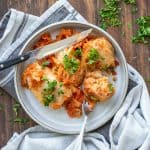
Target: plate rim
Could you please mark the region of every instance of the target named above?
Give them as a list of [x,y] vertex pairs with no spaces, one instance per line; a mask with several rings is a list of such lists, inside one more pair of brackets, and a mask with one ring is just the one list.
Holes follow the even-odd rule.
[[[25,48],[29,43],[32,39],[42,32],[49,28],[62,24],[70,24],[68,23],[80,24],[84,25],[89,26],[97,30],[98,30],[112,41],[111,43],[117,47],[117,51],[119,51],[123,60],[122,61],[124,66],[125,72],[126,73],[125,76],[126,81],[125,82],[125,88],[123,92],[123,93],[120,98],[121,100],[119,102],[118,107],[111,112],[111,115],[107,116],[107,118],[104,118],[102,122],[101,123],[96,125],[91,128],[87,129],[86,132],[89,132],[94,130],[101,126],[102,126],[110,120],[115,114],[121,106],[123,102],[126,95],[128,84],[128,70],[127,63],[125,57],[121,48],[115,39],[108,33],[102,29],[98,27],[97,26],[90,23],[83,23],[79,21],[60,21],[62,22],[57,22],[46,26],[40,29],[34,33],[33,34],[25,43],[23,47],[21,49],[19,53],[19,55],[23,52]],[[18,99],[26,113],[37,123],[46,128],[53,131],[64,134],[75,134],[80,132],[78,131],[70,131],[62,130],[52,127],[46,123],[41,121],[33,114],[30,111],[25,105],[21,99],[18,88],[17,83],[17,74],[18,66],[19,65],[15,66],[15,70],[14,81],[15,88]]]

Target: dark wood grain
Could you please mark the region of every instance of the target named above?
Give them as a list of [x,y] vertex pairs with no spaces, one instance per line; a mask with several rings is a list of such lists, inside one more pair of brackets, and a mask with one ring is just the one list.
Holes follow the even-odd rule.
[[[138,8],[139,9],[137,13],[133,15],[131,12],[131,6],[123,3],[121,5],[122,9],[120,17],[123,23],[122,27],[116,28],[112,28],[107,31],[118,41],[118,42],[122,48],[125,55],[128,63],[135,67],[142,75],[145,79],[150,79],[150,62],[148,62],[148,57],[150,57],[150,47],[146,46],[142,44],[133,44],[131,41],[131,37],[135,32],[137,28],[137,27],[134,22],[136,18],[142,15],[150,15],[150,10],[148,6],[150,6],[150,1],[148,0],[137,0]],[[13,134],[15,132],[21,132],[26,129],[36,124],[35,122],[30,119],[29,123],[28,123],[24,125],[18,125],[20,124],[10,122],[11,119],[14,115],[12,108],[12,106],[15,102],[8,94],[3,91],[4,95],[0,97],[0,104],[3,105],[3,110],[0,111],[0,147],[2,147],[8,140]],[[33,14],[34,15],[38,15],[38,16],[43,13],[46,9],[50,7],[56,0],[4,0],[0,0],[0,19],[6,13],[9,8],[14,8],[18,10]],[[103,7],[103,0],[69,0],[72,5],[91,23],[98,25],[99,25],[98,14],[98,10]],[[27,118],[29,118],[25,112],[21,108],[20,115],[21,116]],[[128,27],[129,22],[130,23],[132,24],[132,28],[130,30]],[[126,32],[124,37],[120,36],[122,32]],[[147,83],[148,88],[150,89],[150,83]]]

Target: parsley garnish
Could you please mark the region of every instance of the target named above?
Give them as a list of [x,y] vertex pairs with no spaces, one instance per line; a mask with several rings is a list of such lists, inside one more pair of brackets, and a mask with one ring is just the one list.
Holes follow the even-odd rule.
[[10,121],[23,124],[27,123],[29,120],[29,119],[17,116],[19,115],[19,111],[21,107],[22,106],[18,103],[15,103],[13,106],[13,110],[15,114],[15,117],[10,120]]
[[41,64],[43,68],[47,67],[50,63],[49,61],[45,61]]
[[125,36],[125,32],[123,31],[121,34],[122,38],[123,37]]
[[64,91],[60,88],[63,86],[63,82],[59,82],[59,88],[57,94],[58,92],[58,95],[64,94]]
[[136,1],[134,0],[125,0],[123,1],[127,4],[131,4],[132,6],[132,13],[133,13],[137,12],[138,8],[136,6]]
[[62,87],[63,86],[63,82],[59,82],[59,86]]
[[48,91],[53,92],[54,91],[57,84],[57,81],[55,80],[51,81],[47,81],[47,87],[48,85],[47,89]]
[[139,26],[139,27],[135,35],[135,36],[132,37],[132,41],[135,43],[142,42],[140,43],[148,44],[150,41],[150,16],[143,16],[139,18],[136,20],[136,22]]
[[58,95],[64,94],[64,91],[61,89],[58,90]]
[[100,21],[101,25],[99,26],[105,30],[109,27],[113,27],[122,25],[121,24],[121,21],[119,19],[119,15],[121,8],[119,6],[119,1],[117,0],[104,0],[104,8],[103,8],[99,11]]
[[82,53],[82,49],[81,48],[77,48],[74,52],[74,56],[78,58],[81,57]]
[[150,82],[150,79],[147,79],[146,82]]
[[134,0],[125,0],[123,1],[127,4],[132,4],[132,5],[136,4],[136,1]]
[[17,117],[10,120],[10,121],[18,123],[24,124],[30,121],[29,120],[28,118],[23,118]]
[[56,87],[57,83],[57,81],[56,80],[50,81],[47,79],[46,78],[47,86],[47,87],[43,89],[42,93],[43,97],[43,101],[45,106],[46,106],[50,105],[48,104],[54,101],[55,99],[54,95],[53,94],[54,91]]
[[103,66],[102,69],[104,71],[108,71],[109,67],[107,64]]
[[132,6],[132,13],[136,13],[138,10],[139,9],[135,6]]
[[97,101],[97,98],[93,96],[90,96],[91,100]]
[[55,98],[54,99],[54,95],[48,94],[49,95],[44,95],[44,105],[46,106],[50,106],[48,105],[52,102],[54,102]]
[[56,80],[50,81],[49,81],[45,76],[43,80],[47,82],[47,87],[43,89],[42,94],[43,98],[43,102],[45,106],[49,106],[49,104],[55,101],[54,91],[55,91],[57,84],[59,85],[59,88],[57,94],[58,92],[58,95],[64,94],[63,90],[60,88],[63,86],[63,82],[59,82],[59,84],[58,84]]
[[13,105],[13,110],[16,116],[18,116],[19,108],[20,110],[21,106],[19,103],[17,103]]
[[[121,1],[119,0],[104,0],[104,8],[103,8],[99,11],[100,21],[101,25],[100,23],[100,27],[104,29],[105,30],[109,27],[116,27],[122,25],[121,20],[120,22],[119,16],[121,11],[120,4]],[[125,0],[123,1],[127,4],[131,4],[132,6],[132,13],[133,13],[137,12],[136,1],[134,0]]]
[[128,29],[131,29],[132,28],[132,24],[130,23],[128,23]]
[[64,68],[71,74],[73,74],[78,70],[79,66],[79,62],[74,58],[69,58],[68,55],[65,55],[63,59]]
[[46,76],[43,76],[42,79],[44,81],[48,81],[48,80]]
[[113,85],[114,84],[109,84],[108,86],[111,93],[112,93],[114,88]]
[[90,65],[95,63],[99,58],[103,60],[105,59],[101,56],[100,55],[98,51],[96,50],[98,49],[93,48],[89,51],[88,56],[88,64],[90,64]]

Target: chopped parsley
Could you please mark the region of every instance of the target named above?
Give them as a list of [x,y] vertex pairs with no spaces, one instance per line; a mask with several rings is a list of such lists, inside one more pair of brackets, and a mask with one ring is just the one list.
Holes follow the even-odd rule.
[[48,104],[54,101],[55,99],[54,100],[54,95],[51,93],[54,91],[57,84],[57,81],[55,80],[52,81],[46,80],[47,82],[47,87],[43,89],[42,93],[43,97],[43,101],[45,106],[46,106],[50,105]]
[[130,4],[135,5],[136,3],[136,1],[134,0],[125,0],[124,1],[126,4]]
[[122,37],[125,37],[125,33],[124,30],[121,34]]
[[58,95],[64,94],[64,91],[61,89],[58,90]]
[[15,103],[13,106],[13,110],[16,116],[18,116],[19,108],[20,110],[21,106],[19,103]]
[[46,106],[50,105],[48,104],[55,101],[54,93],[53,95],[53,93],[56,87],[57,83],[57,81],[56,80],[50,81],[47,79],[46,78],[47,86],[47,87],[43,89],[42,93],[44,105]]
[[97,101],[97,98],[93,96],[90,96],[91,100]]
[[57,84],[57,81],[55,80],[51,81],[47,81],[47,86],[46,90],[47,90],[51,92],[53,92],[54,91]]
[[82,55],[82,49],[81,48],[77,48],[74,52],[74,56],[77,58],[81,57]]
[[71,74],[73,74],[78,70],[79,66],[79,62],[74,58],[69,58],[68,55],[65,55],[63,59],[63,62],[65,70],[66,70]]
[[148,79],[145,81],[150,83],[150,79]]
[[47,67],[50,63],[49,61],[45,61],[40,65],[42,65],[42,69],[43,68]]
[[30,121],[28,120],[30,119],[26,118],[17,117],[10,120],[12,121],[12,122],[24,124]]
[[131,29],[132,28],[132,24],[130,23],[128,23],[128,29]]
[[21,107],[22,106],[18,103],[15,103],[12,108],[15,114],[15,117],[10,120],[11,121],[17,123],[25,124],[26,123],[30,120],[29,119],[21,117],[19,117],[19,111]]
[[109,67],[107,63],[106,66],[105,64],[102,68],[103,71],[108,71]]
[[59,82],[59,88],[57,94],[58,92],[58,95],[64,94],[64,91],[60,88],[63,86],[63,82]]
[[59,82],[59,86],[62,87],[63,86],[63,82]]
[[48,81],[48,80],[46,76],[43,76],[42,79],[44,81]]
[[44,95],[44,104],[45,106],[49,106],[50,103],[55,101],[55,99],[54,95],[48,94],[49,95]]
[[119,26],[121,25],[121,21],[119,19],[119,15],[121,8],[119,6],[119,0],[104,0],[104,8],[103,8],[99,11],[100,21],[101,25],[99,26],[105,30],[109,27],[114,27]]
[[132,13],[136,13],[138,10],[139,9],[135,6],[132,6]]
[[109,84],[108,86],[111,93],[112,93],[114,88],[113,85],[114,84]]
[[54,92],[56,88],[57,85],[59,85],[59,88],[57,94],[58,92],[58,95],[64,94],[64,91],[60,88],[63,86],[63,82],[56,83],[58,82],[55,80],[52,81],[48,80],[45,76],[43,80],[46,81],[47,85],[47,87],[43,89],[42,93],[43,101],[43,102],[45,106],[49,106],[49,104],[55,101],[55,97]]
[[[100,23],[100,27],[104,29],[105,30],[109,27],[116,27],[122,25],[122,22],[120,20],[120,16],[119,18],[121,10],[120,6],[120,2],[122,1],[118,0],[103,0],[104,2],[104,6],[103,8],[99,10],[99,17],[100,17],[99,21]],[[137,12],[138,9],[136,5],[136,0],[125,0],[123,1],[127,4],[130,4],[132,7],[132,13],[133,13]]]
[[136,6],[136,0],[125,0],[123,1],[127,4],[131,4],[132,6],[132,13],[136,13],[138,10],[138,8]]
[[150,16],[143,16],[139,18],[136,20],[136,24],[137,23],[139,27],[136,33],[132,38],[132,41],[135,43],[142,43],[146,44],[150,43]]
[[98,49],[93,48],[89,51],[88,56],[88,64],[90,64],[90,65],[95,63],[99,58],[103,60],[105,59],[101,56],[100,55],[98,51],[96,50]]

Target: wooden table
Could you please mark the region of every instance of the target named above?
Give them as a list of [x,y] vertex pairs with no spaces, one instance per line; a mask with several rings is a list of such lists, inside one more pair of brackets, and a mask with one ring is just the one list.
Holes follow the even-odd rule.
[[[126,5],[123,3],[121,4],[123,9],[121,13],[121,19],[123,23],[123,26],[118,28],[109,29],[108,32],[115,38],[122,48],[125,55],[128,63],[135,67],[141,74],[144,78],[145,79],[150,79],[150,62],[148,61],[148,57],[150,57],[150,47],[146,46],[142,44],[132,44],[131,40],[131,36],[132,36],[136,29],[136,25],[134,24],[134,20],[139,16],[146,15],[150,15],[150,9],[148,9],[148,6],[150,6],[150,0],[137,0],[137,4],[139,9],[137,13],[134,16],[131,12],[131,6]],[[4,95],[0,97],[0,102],[3,106],[3,110],[0,111],[0,147],[2,147],[8,140],[13,134],[15,132],[21,132],[26,129],[36,124],[35,122],[30,119],[29,123],[22,125],[15,123],[10,122],[10,119],[15,115],[12,109],[12,106],[15,102],[15,100],[11,98],[8,94],[3,91]],[[0,0],[0,18],[7,12],[9,8],[14,8],[37,16],[41,14],[53,4],[56,0],[24,0],[26,1],[20,0]],[[98,16],[98,11],[103,5],[103,0],[69,0],[72,5],[91,23],[98,25],[99,25]],[[22,108],[19,114],[23,117],[29,118]],[[130,30],[128,26],[129,22],[130,23],[132,24],[132,28]],[[123,31],[125,32],[125,37],[120,36]],[[150,83],[147,83],[147,84],[150,90]]]

